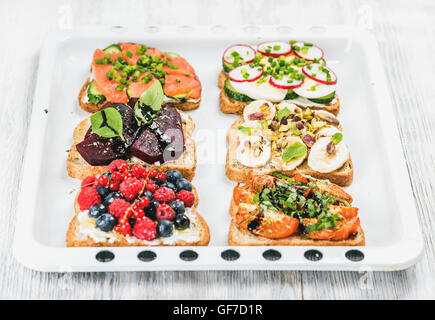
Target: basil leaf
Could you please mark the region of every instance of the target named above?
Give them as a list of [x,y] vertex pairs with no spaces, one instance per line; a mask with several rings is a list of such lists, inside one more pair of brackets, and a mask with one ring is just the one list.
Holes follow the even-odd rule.
[[279,123],[284,116],[286,117],[290,115],[291,113],[291,111],[286,107],[281,109],[280,109],[277,114],[278,119]]
[[338,132],[336,133],[331,137],[331,141],[335,144],[337,144],[342,141],[343,137],[342,133]]
[[293,159],[299,158],[307,153],[307,149],[306,145],[299,142],[295,142],[289,146],[285,149],[282,156],[282,161],[287,162]]
[[139,100],[140,104],[149,106],[152,110],[157,111],[161,110],[161,105],[163,104],[164,96],[163,89],[160,82],[155,80],[151,86],[142,94]]
[[125,140],[122,134],[123,126],[122,118],[119,112],[113,107],[111,107],[101,110],[94,114],[90,117],[92,132],[98,135],[103,137],[110,138],[118,136],[124,141]]
[[238,131],[239,129],[242,133],[250,135],[251,133],[251,129],[250,127],[238,126]]

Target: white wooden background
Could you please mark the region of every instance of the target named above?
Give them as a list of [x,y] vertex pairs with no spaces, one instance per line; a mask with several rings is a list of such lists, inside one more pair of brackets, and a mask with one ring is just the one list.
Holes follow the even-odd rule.
[[[168,1],[157,0],[145,1],[96,1],[15,1],[0,0],[0,234],[0,298],[71,299],[150,299],[154,298],[187,299],[241,299],[245,298],[298,299],[392,299],[435,298],[435,154],[435,1],[428,0],[412,1],[407,0],[387,1],[348,1],[344,0],[324,1],[305,0],[293,1],[214,0]],[[389,82],[389,87],[394,106],[425,242],[425,255],[421,262],[408,270],[393,273],[323,272],[192,272],[88,273],[69,274],[41,273],[29,270],[18,264],[11,255],[16,209],[16,202],[21,180],[23,153],[27,139],[27,131],[38,64],[39,51],[45,34],[52,30],[83,25],[156,25],[163,24],[180,25],[193,24],[228,25],[233,24],[252,25],[257,23],[283,25],[307,24],[311,25],[334,24],[359,25],[371,30],[377,37]]]

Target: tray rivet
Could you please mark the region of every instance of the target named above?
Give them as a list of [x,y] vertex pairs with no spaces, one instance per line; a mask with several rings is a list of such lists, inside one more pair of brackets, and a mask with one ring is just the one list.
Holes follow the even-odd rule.
[[323,254],[320,251],[316,250],[309,250],[304,253],[304,257],[308,260],[313,261],[318,261],[322,259],[323,258]]
[[293,31],[293,29],[289,26],[278,26],[276,30],[278,31],[276,32],[283,33],[289,33]]
[[316,33],[322,33],[326,32],[326,28],[323,26],[312,26],[310,29],[311,32]]
[[281,254],[279,251],[271,249],[270,249],[263,252],[263,258],[270,261],[276,261],[280,259],[282,255]]
[[230,249],[223,251],[221,254],[222,259],[229,261],[234,261],[240,258],[240,256],[239,252],[236,251],[231,249]]
[[363,260],[365,256],[364,256],[363,252],[362,252],[358,250],[350,250],[346,252],[345,255],[347,259],[354,262],[358,262]]
[[137,256],[139,260],[146,262],[149,262],[155,260],[157,256],[155,252],[147,250],[143,251],[141,251]]
[[148,26],[144,29],[148,32],[151,33],[157,33],[159,30],[160,29],[156,26]]
[[182,33],[189,33],[193,32],[194,28],[192,26],[186,25],[182,25],[177,28],[178,31]]
[[222,25],[215,25],[211,27],[211,31],[215,33],[223,33],[226,29],[226,27]]
[[182,252],[181,252],[179,256],[180,258],[181,259],[185,261],[193,261],[197,259],[199,254],[192,250],[186,250]]
[[247,33],[254,34],[259,32],[260,30],[260,28],[256,26],[252,25],[248,26],[246,26],[242,29]]
[[99,262],[103,262],[103,263],[112,261],[115,257],[115,255],[110,251],[105,250],[97,253],[95,257]]

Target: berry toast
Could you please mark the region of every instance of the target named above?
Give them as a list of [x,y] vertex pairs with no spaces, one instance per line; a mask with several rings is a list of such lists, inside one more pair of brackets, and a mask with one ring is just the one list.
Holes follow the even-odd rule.
[[327,181],[322,181],[297,173],[291,178],[277,173],[271,175],[250,175],[247,184],[235,187],[231,201],[230,210],[231,222],[228,237],[228,245],[277,245],[300,246],[365,246],[365,238],[358,216],[358,208],[351,207],[352,197],[345,192],[342,188]]
[[88,176],[82,181],[80,189],[74,203],[75,215],[69,225],[66,237],[66,243],[67,247],[100,246],[203,246],[208,245],[210,236],[207,224],[197,211],[198,197],[196,190],[182,175],[178,170],[162,171],[138,164],[130,165],[124,160],[115,160],[107,167],[108,171],[98,176]]
[[223,113],[230,113],[241,114],[244,108],[249,102],[260,99],[264,99],[279,103],[285,101],[295,104],[303,109],[308,107],[314,110],[324,110],[337,115],[340,109],[340,103],[335,91],[336,90],[337,76],[326,64],[323,50],[314,44],[292,40],[288,42],[278,41],[260,43],[254,48],[248,45],[239,44],[231,46],[224,51],[222,58],[223,69],[218,78],[218,86],[221,90],[220,97],[220,108]]
[[91,75],[84,83],[79,93],[78,102],[82,109],[88,112],[98,112],[106,102],[119,103],[127,103],[130,98],[139,98],[146,89],[155,81],[159,81],[163,86],[165,97],[165,103],[183,110],[192,110],[199,107],[201,100],[201,84],[193,68],[186,60],[175,53],[162,52],[157,48],[149,48],[144,45],[132,43],[117,43],[109,46],[104,49],[95,49],[91,65]]

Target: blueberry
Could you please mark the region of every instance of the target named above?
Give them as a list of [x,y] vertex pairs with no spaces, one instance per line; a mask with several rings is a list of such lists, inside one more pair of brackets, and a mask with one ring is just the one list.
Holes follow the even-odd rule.
[[175,228],[178,229],[182,230],[188,228],[190,224],[190,220],[189,219],[186,215],[182,214],[177,214],[174,221]]
[[110,172],[106,172],[104,173],[103,174],[103,175],[109,178],[110,180],[111,178],[112,173]]
[[106,207],[102,204],[97,204],[92,206],[91,206],[88,213],[89,217],[96,219],[101,215],[108,212]]
[[108,194],[106,198],[104,199],[104,203],[107,207],[112,203],[114,199],[121,198],[122,198],[121,194],[118,192],[113,192],[109,194]]
[[148,207],[145,208],[145,215],[151,219],[154,220],[156,219],[156,209],[159,204],[160,206],[160,202],[156,201],[157,200],[152,200],[148,206]]
[[183,190],[192,191],[192,186],[189,181],[183,178],[182,178],[176,182],[177,190],[178,191]]
[[168,220],[159,220],[157,224],[157,233],[162,237],[169,237],[171,236],[173,232],[174,226],[172,222]]
[[161,186],[167,187],[173,190],[175,191],[173,192],[177,192],[177,188],[173,183],[169,182],[164,182]]
[[99,194],[103,199],[106,198],[111,191],[109,189],[102,186],[98,186],[96,189]]
[[169,202],[169,206],[177,213],[175,214],[183,214],[185,212],[185,208],[183,202],[179,201],[180,200],[176,200],[170,203]]
[[172,183],[175,184],[180,179],[182,179],[182,177],[181,173],[177,170],[170,170],[166,172],[166,177],[167,181]]
[[118,222],[116,218],[110,214],[108,213],[104,213],[97,218],[96,223],[96,227],[105,232],[108,232],[112,230]]
[[153,200],[153,193],[150,191],[147,190],[143,192],[143,196],[146,196],[150,201]]

